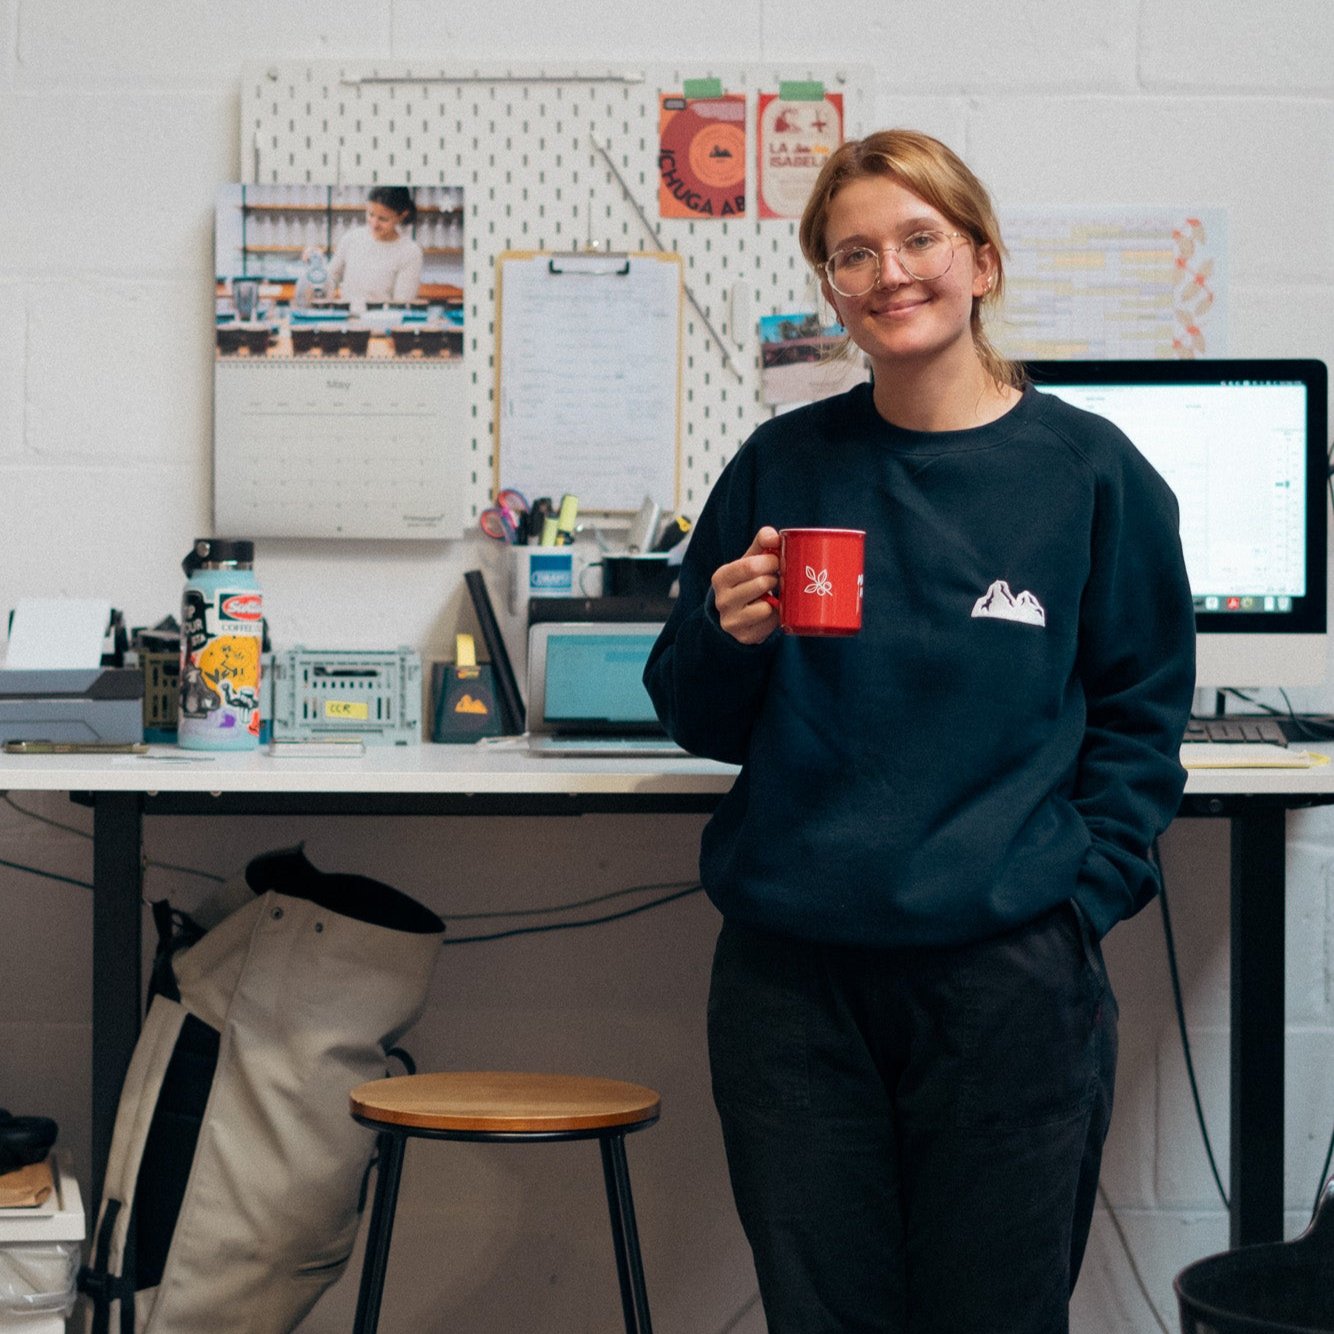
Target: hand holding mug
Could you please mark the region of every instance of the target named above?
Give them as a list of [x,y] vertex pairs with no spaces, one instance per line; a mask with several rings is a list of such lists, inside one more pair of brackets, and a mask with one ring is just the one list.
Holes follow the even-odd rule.
[[741,643],[756,644],[769,637],[778,624],[778,616],[765,597],[777,586],[779,534],[773,527],[765,526],[760,529],[742,557],[716,569],[711,581],[716,608],[722,628]]

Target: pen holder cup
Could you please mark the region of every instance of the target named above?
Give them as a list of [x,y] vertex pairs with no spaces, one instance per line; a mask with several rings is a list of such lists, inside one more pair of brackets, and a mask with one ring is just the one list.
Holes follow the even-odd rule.
[[602,559],[603,594],[609,596],[664,597],[669,595],[679,570],[679,565],[669,564],[668,553],[645,553],[641,554],[604,555]]
[[528,603],[531,598],[574,596],[584,562],[579,546],[547,547],[536,545],[512,545],[506,548],[508,563],[508,603],[511,614],[518,617],[526,617]]

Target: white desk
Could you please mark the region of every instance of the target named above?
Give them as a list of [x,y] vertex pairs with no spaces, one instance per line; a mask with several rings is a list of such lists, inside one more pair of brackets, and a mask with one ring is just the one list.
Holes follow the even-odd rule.
[[355,793],[550,796],[616,796],[630,799],[663,796],[715,798],[729,788],[737,770],[732,767],[701,759],[579,759],[533,756],[515,738],[504,738],[488,743],[463,745],[371,746],[352,758],[296,755],[273,758],[267,751],[193,752],[170,746],[151,746],[149,755],[0,755],[0,789],[193,794]]
[[[94,811],[93,1200],[97,1200],[123,1077],[139,1030],[143,820],[145,816],[258,814],[425,815],[574,815],[591,812],[709,811],[734,780],[734,768],[701,760],[578,760],[532,757],[511,742],[490,745],[371,748],[358,758],[271,757],[262,753],[218,753],[186,760],[173,748],[159,748],[153,756],[0,756],[0,791],[65,791]],[[1282,1238],[1284,1007],[1285,820],[1288,809],[1334,803],[1333,765],[1305,770],[1193,771],[1180,814],[1231,820],[1231,1224],[1233,1245]]]

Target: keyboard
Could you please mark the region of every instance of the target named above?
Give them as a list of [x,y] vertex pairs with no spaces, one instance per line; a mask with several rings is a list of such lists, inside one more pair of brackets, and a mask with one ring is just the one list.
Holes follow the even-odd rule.
[[1188,743],[1201,743],[1208,744],[1267,743],[1286,746],[1289,741],[1279,721],[1270,717],[1247,717],[1235,716],[1228,718],[1192,718],[1187,726],[1183,740]]

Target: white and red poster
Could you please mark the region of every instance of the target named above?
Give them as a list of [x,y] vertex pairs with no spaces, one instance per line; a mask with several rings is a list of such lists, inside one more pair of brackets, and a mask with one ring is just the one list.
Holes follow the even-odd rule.
[[799,218],[818,173],[830,154],[843,142],[843,94],[826,92],[815,98],[789,99],[780,93],[759,94],[757,125],[757,185],[759,217],[766,218]]

